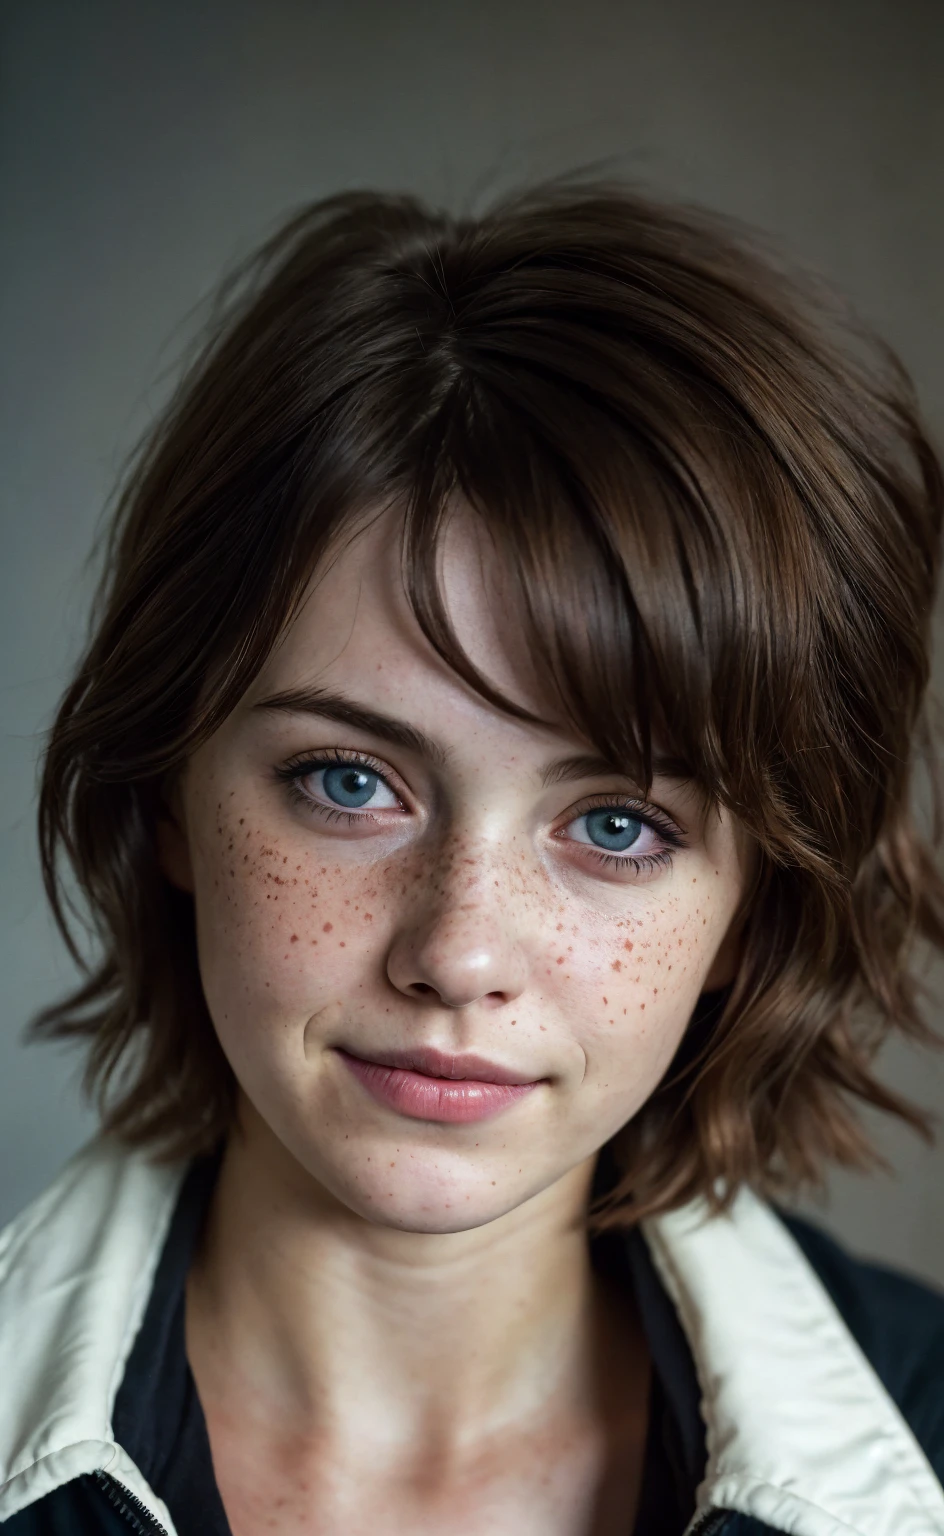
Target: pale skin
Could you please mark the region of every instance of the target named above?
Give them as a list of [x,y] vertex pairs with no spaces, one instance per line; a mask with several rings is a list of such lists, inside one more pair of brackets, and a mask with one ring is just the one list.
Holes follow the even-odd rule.
[[[584,1218],[597,1151],[651,1095],[674,1053],[700,993],[730,980],[739,956],[737,916],[750,853],[736,822],[702,806],[686,782],[657,776],[645,801],[631,781],[586,760],[592,749],[567,728],[526,724],[484,702],[443,664],[422,636],[399,585],[396,520],[389,513],[368,526],[312,584],[306,604],[236,710],[190,760],[173,789],[160,834],[165,873],[194,894],[201,972],[210,1013],[239,1085],[239,1131],[230,1138],[203,1242],[187,1283],[187,1349],[206,1416],[218,1485],[235,1536],[344,1530],[350,1536],[628,1536],[638,1495],[647,1419],[649,1360],[630,1297],[611,1294],[592,1268]],[[484,1122],[447,1125],[409,1116],[372,1099],[338,1054],[420,1045],[488,1057],[538,1085]],[[446,539],[442,580],[459,641],[488,678],[518,702],[546,717],[546,703],[502,600],[500,577],[469,516],[457,516]],[[605,807],[630,818],[630,853],[608,853],[592,840]],[[337,756],[366,777],[370,801],[339,814]],[[286,771],[321,758],[329,763],[287,783]],[[395,742],[370,714],[402,727]],[[337,719],[340,697],[361,713]],[[335,718],[312,708],[330,694]]]

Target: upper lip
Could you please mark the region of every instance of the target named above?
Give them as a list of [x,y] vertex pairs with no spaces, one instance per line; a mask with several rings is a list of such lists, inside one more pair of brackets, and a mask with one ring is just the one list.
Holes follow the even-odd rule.
[[401,1050],[371,1049],[367,1051],[347,1049],[347,1053],[370,1063],[397,1069],[414,1071],[435,1078],[450,1080],[470,1080],[505,1085],[521,1085],[541,1080],[534,1074],[506,1067],[474,1054],[448,1053],[432,1047],[420,1045]]

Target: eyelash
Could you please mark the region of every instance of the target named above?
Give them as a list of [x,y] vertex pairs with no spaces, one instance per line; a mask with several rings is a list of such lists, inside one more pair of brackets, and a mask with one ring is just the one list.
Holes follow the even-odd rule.
[[601,866],[618,866],[623,869],[629,867],[637,874],[652,873],[655,869],[671,867],[675,851],[686,846],[686,839],[668,816],[656,807],[646,805],[630,797],[617,793],[592,796],[578,805],[570,819],[574,819],[595,809],[611,808],[627,810],[644,825],[658,834],[665,846],[653,853],[640,856],[630,854],[619,856],[584,844],[580,845],[587,855]]
[[[665,846],[653,853],[641,856],[612,854],[583,843],[579,845],[585,853],[602,867],[612,866],[629,867],[637,874],[648,874],[659,868],[670,868],[676,850],[686,846],[685,838],[667,815],[656,807],[644,806],[634,798],[617,794],[593,796],[580,804],[569,820],[573,820],[593,810],[612,807],[629,811],[646,826],[657,833]],[[371,819],[370,811],[350,812],[341,807],[326,807],[313,800],[301,787],[301,780],[314,772],[334,766],[352,765],[366,769],[378,776],[392,793],[399,794],[390,781],[388,768],[368,754],[332,749],[315,756],[289,762],[275,769],[277,779],[285,784],[293,801],[310,813],[314,812],[327,821],[351,824]]]
[[364,768],[377,775],[395,795],[399,792],[389,783],[389,768],[365,753],[346,752],[342,749],[332,749],[315,756],[285,764],[276,769],[276,777],[286,785],[294,802],[301,805],[309,812],[313,811],[328,821],[350,824],[376,818],[368,811],[352,812],[340,807],[322,806],[303,791],[300,784],[300,780],[317,771],[334,766],[354,766]]

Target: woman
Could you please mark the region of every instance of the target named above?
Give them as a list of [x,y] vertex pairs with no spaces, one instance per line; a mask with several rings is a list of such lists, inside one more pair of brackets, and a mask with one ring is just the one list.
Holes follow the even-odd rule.
[[212,334],[135,466],[118,507],[92,638],[48,741],[39,820],[49,895],[67,933],[64,854],[102,946],[80,989],[39,1019],[41,1033],[84,1039],[103,1132],[4,1236],[1,1290],[0,1516],[15,1536],[174,1531],[181,1536],[305,1532],[645,1536],[944,1532],[944,1307],[928,1289],[860,1263],[768,1202],[839,1163],[868,1160],[857,1103],[922,1121],[872,1074],[873,1052],[891,1031],[926,1037],[906,963],[916,938],[944,945],[942,884],[908,806],[914,767],[929,751],[924,700],[941,524],[942,479],[899,369],[722,223],[609,186],[539,188],[475,220],[433,215],[411,198],[352,193],[305,209],[226,293]]

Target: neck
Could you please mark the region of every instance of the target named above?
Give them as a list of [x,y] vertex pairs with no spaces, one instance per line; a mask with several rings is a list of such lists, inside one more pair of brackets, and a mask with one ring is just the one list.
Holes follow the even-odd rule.
[[644,1345],[627,1318],[626,1300],[616,1309],[592,1271],[584,1225],[593,1164],[585,1164],[517,1209],[476,1230],[442,1235],[399,1231],[366,1221],[333,1199],[261,1125],[250,1120],[245,1135],[232,1139],[225,1153],[203,1240],[187,1285],[187,1349],[204,1403],[239,1402],[241,1412],[298,1434],[379,1447],[423,1441],[458,1452],[523,1423],[587,1422],[605,1415],[609,1380],[645,1369]]

